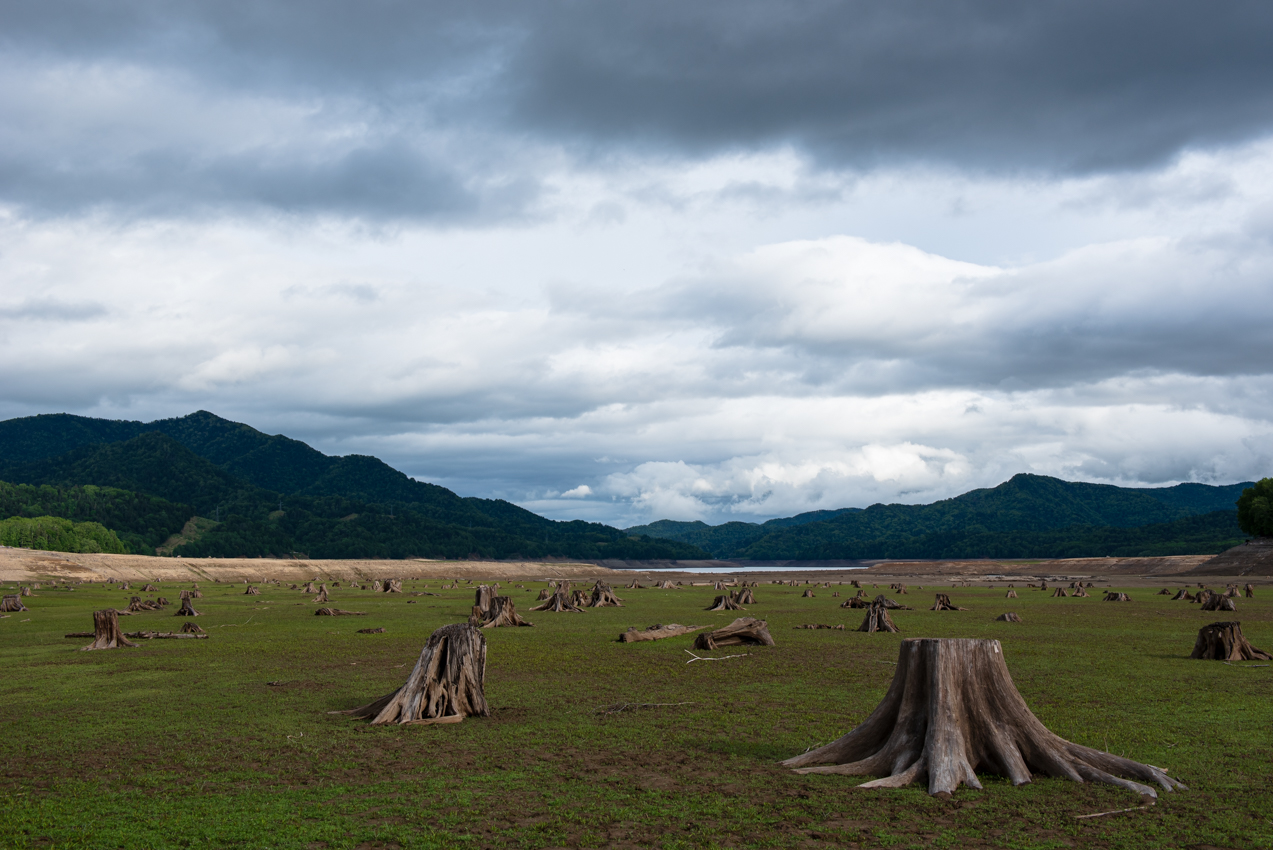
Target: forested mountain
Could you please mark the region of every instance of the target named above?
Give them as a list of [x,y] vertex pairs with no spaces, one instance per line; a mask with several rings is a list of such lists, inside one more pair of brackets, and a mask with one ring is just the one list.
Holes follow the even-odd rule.
[[62,414],[0,421],[0,480],[30,487],[0,486],[0,517],[47,515],[102,522],[135,552],[151,553],[196,515],[214,519],[196,539],[178,541],[174,554],[191,557],[305,554],[310,557],[547,557],[656,559],[703,558],[707,553],[686,543],[634,535],[596,523],[551,521],[502,500],[462,498],[443,487],[416,481],[369,456],[329,457],[294,439],[269,435],[202,411],[190,416],[148,423],[106,421]]
[[832,519],[842,514],[861,510],[855,507],[836,510],[821,510],[799,514],[791,517],[771,519],[763,523],[731,522],[711,527],[702,521],[684,522],[661,520],[645,525],[628,528],[628,533],[689,543],[710,552],[717,553],[738,551],[778,529]]
[[841,512],[830,518],[780,527],[733,522],[713,527],[700,523],[658,522],[628,530],[693,543],[720,557],[743,559],[839,559],[1099,556],[1103,555],[1208,553],[1221,551],[1245,539],[1237,524],[1234,503],[1249,483],[1221,486],[1186,484],[1163,488],[1132,488],[1069,482],[1044,476],[1020,474],[996,488],[978,490],[927,505],[876,504],[864,510]]

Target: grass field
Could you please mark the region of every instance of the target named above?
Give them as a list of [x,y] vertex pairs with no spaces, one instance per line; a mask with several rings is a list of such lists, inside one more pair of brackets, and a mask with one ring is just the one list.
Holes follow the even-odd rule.
[[[686,665],[693,636],[629,645],[615,642],[623,628],[670,622],[723,625],[735,615],[703,612],[716,592],[709,588],[618,590],[626,607],[573,614],[528,613],[541,582],[505,591],[535,628],[487,630],[489,717],[441,727],[376,728],[328,712],[367,702],[401,685],[432,629],[467,618],[473,590],[442,590],[439,597],[333,590],[334,606],[369,613],[366,617],[318,618],[308,595],[273,587],[247,597],[241,585],[204,585],[198,621],[212,636],[206,641],[149,641],[137,650],[78,652],[89,639],[65,639],[63,633],[92,629],[91,610],[126,605],[128,594],[99,586],[40,591],[25,601],[31,610],[0,620],[0,723],[5,804],[0,812],[0,846],[53,848],[812,847],[1273,847],[1273,668],[1189,660],[1197,628],[1219,619],[1239,619],[1254,646],[1273,650],[1273,599],[1239,600],[1237,616],[1209,614],[1138,587],[1127,604],[1060,598],[1018,587],[1021,599],[1004,600],[1004,589],[944,588],[967,612],[930,612],[934,587],[899,598],[919,610],[894,612],[901,635],[856,633],[864,612],[839,608],[829,589],[803,600],[800,588],[761,585],[747,614],[767,619],[778,646],[700,653],[746,657]],[[950,802],[929,798],[920,785],[897,791],[854,791],[859,778],[794,775],[775,763],[853,729],[877,705],[890,681],[902,637],[998,637],[1018,688],[1042,723],[1064,738],[1167,768],[1191,790],[1162,795],[1153,808],[1086,820],[1074,816],[1139,805],[1136,796],[1114,788],[1043,778],[1018,788],[986,775],[982,792],[961,788]],[[163,585],[169,611],[120,618],[124,630],[175,629],[177,585]],[[846,632],[795,630],[802,623],[846,624]],[[686,703],[607,713],[621,703]],[[1010,609],[1026,620],[1017,626],[992,619]],[[379,626],[387,633],[361,636],[356,629]]]

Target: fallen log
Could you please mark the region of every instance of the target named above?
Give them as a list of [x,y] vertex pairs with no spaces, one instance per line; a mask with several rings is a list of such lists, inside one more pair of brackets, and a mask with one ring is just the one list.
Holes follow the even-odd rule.
[[1155,782],[1168,791],[1186,787],[1160,769],[1066,741],[1048,730],[1031,712],[1011,680],[998,640],[913,638],[902,641],[894,679],[882,702],[860,726],[832,743],[782,762],[800,773],[880,776],[857,788],[897,788],[925,780],[930,795],[950,795],[962,784],[980,790],[977,769],[1005,776],[1016,786],[1031,782],[1033,773],[1084,781],[1104,782],[1156,798],[1157,792],[1145,782]]
[[327,607],[323,607],[315,610],[315,615],[322,616],[365,616],[366,612],[349,611]]
[[639,630],[634,626],[629,628],[619,636],[619,641],[627,643],[659,640],[678,636],[701,630],[707,626],[688,626],[677,624],[657,624],[648,627],[644,630]]
[[843,624],[836,625],[818,624],[805,624],[793,627],[796,630],[844,630],[845,628]]
[[995,619],[998,621],[1002,621],[1015,623],[1019,623],[1023,622],[1022,618],[1017,614],[1012,612],[1002,614]]
[[774,646],[774,642],[768,630],[766,621],[748,617],[737,619],[728,625],[710,632],[698,635],[694,644],[694,649],[711,650],[723,647],[742,645],[757,645]]

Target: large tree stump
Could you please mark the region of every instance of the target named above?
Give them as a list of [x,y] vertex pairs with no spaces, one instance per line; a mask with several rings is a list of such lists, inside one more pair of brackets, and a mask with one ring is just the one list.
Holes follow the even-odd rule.
[[771,646],[775,644],[768,630],[766,621],[743,617],[735,620],[729,625],[698,636],[694,644],[695,649],[708,650],[737,645],[760,645]]
[[594,585],[587,607],[622,607],[622,600],[615,595],[610,585],[603,581],[598,580]]
[[859,788],[895,788],[926,779],[930,795],[950,795],[961,783],[980,790],[975,771],[979,768],[1007,777],[1015,786],[1031,782],[1032,773],[1083,781],[1105,782],[1156,798],[1156,791],[1144,782],[1155,782],[1168,790],[1185,787],[1159,769],[1060,739],[1034,716],[1013,684],[998,640],[914,638],[902,641],[895,676],[882,702],[860,726],[834,742],[782,763],[803,773],[881,776]]
[[1244,594],[1246,598],[1254,598],[1254,585],[1250,583],[1247,583],[1244,588]]
[[1223,594],[1212,594],[1204,603],[1200,609],[1204,611],[1213,611],[1236,612],[1236,606],[1232,598]]
[[953,605],[948,594],[936,594],[936,600],[935,605],[929,610],[938,611],[961,611],[966,609]]
[[998,621],[1002,621],[1015,623],[1019,623],[1023,622],[1018,614],[1011,612],[1002,614],[995,619]]
[[629,643],[633,642],[652,641],[678,636],[707,628],[703,626],[688,626],[677,624],[657,624],[648,627],[644,630],[638,630],[634,625],[620,635],[619,641]]
[[190,597],[183,595],[179,609],[173,616],[190,617],[196,617],[201,615],[192,606]]
[[486,661],[486,641],[479,629],[465,623],[442,626],[431,635],[406,683],[394,692],[361,707],[337,713],[369,719],[372,725],[458,722],[467,716],[489,716],[489,710],[484,694],[484,677]]
[[582,609],[572,602],[566,591],[557,591],[546,601],[541,605],[529,610],[534,611],[561,612],[575,612],[582,613]]
[[570,594],[570,600],[572,605],[582,608],[588,604],[589,597],[583,590],[573,590]]
[[744,610],[743,607],[734,600],[732,594],[716,595],[714,602],[706,611]]
[[23,604],[19,595],[14,594],[12,595],[4,595],[2,600],[0,600],[0,612],[23,612],[28,610]]
[[[477,625],[481,628],[512,627],[529,627],[534,625],[518,616],[512,597],[497,596],[493,597],[483,620]],[[478,606],[474,606],[475,613]]]
[[754,594],[752,589],[748,587],[744,587],[734,594],[734,601],[739,605],[755,604]]
[[861,632],[872,633],[880,631],[889,632],[898,632],[899,630],[891,620],[886,606],[876,601],[870,607],[863,622],[857,631]]
[[113,608],[93,612],[94,624],[94,642],[87,646],[83,647],[83,651],[111,649],[138,646],[126,638],[119,627],[118,614]]
[[1198,659],[1229,661],[1262,660],[1273,660],[1273,656],[1251,646],[1242,633],[1239,621],[1227,621],[1209,624],[1199,630],[1191,658]]

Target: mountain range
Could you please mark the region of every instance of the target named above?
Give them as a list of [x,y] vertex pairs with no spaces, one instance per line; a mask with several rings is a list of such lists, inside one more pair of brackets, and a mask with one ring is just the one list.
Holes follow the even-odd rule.
[[[1185,484],[1160,488],[1122,488],[1020,473],[999,486],[924,505],[895,504],[810,512],[760,523],[731,522],[721,525],[663,520],[622,530],[596,523],[552,521],[503,500],[464,498],[443,487],[414,480],[371,455],[328,456],[299,441],[203,412],[146,423],[53,414],[0,421],[0,519],[58,517],[77,523],[98,523],[118,536],[119,546],[137,553],[201,557],[305,556],[315,558],[566,558],[600,560],[694,560],[712,557],[746,560],[933,558],[1033,558],[1217,553],[1243,541],[1233,504],[1249,483],[1220,486]],[[64,525],[26,523],[9,532],[30,534],[34,528],[64,529]],[[84,527],[83,540],[105,540],[95,527]]]

